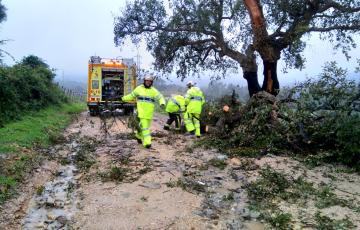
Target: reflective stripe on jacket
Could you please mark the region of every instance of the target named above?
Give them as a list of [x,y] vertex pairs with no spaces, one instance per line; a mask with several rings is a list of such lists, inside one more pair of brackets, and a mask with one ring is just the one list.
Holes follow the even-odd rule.
[[172,97],[168,100],[166,107],[166,112],[171,113],[178,113],[185,112],[185,98],[183,96],[179,95],[176,95]]
[[143,85],[140,85],[134,89],[134,91],[127,95],[122,97],[122,100],[125,102],[131,101],[136,99],[137,103],[137,109],[138,117],[141,118],[148,119],[152,119],[155,107],[155,102],[157,102],[161,105],[165,105],[165,101],[163,96],[158,90],[153,87],[147,88]]
[[185,101],[187,106],[187,112],[190,113],[201,114],[203,104],[205,103],[205,99],[202,91],[197,87],[191,87],[187,92],[185,97]]

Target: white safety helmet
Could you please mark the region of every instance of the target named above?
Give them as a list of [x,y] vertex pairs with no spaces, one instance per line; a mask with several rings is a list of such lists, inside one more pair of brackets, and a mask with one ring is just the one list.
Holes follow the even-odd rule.
[[195,85],[196,84],[192,81],[188,81],[186,85],[188,86],[186,87],[191,87]]
[[151,75],[147,75],[144,77],[144,81],[153,81],[154,80],[152,76]]

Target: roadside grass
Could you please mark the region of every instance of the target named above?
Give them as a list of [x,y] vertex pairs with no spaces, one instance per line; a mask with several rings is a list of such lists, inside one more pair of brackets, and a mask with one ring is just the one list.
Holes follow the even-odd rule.
[[24,116],[22,120],[13,122],[5,125],[3,128],[0,128],[0,154],[18,152],[20,147],[30,148],[36,146],[48,146],[54,138],[54,136],[59,135],[63,129],[67,126],[77,113],[81,112],[86,108],[84,103],[76,103],[72,104],[66,104],[59,106],[50,107],[36,112],[30,112],[28,115]]
[[75,118],[77,114],[86,109],[86,103],[72,103],[70,104],[64,104],[60,106],[52,106],[36,112],[30,112],[20,120],[5,124],[4,127],[0,128],[0,204],[10,197],[15,191],[17,186],[23,179],[26,174],[32,171],[33,168],[40,164],[43,157],[42,155],[35,152],[34,149],[40,147],[47,147],[52,144],[57,142],[62,138],[61,134],[64,128]]

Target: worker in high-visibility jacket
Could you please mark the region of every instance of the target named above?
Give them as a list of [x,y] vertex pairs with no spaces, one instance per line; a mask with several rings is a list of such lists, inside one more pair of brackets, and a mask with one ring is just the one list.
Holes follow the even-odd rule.
[[201,136],[200,131],[200,115],[202,110],[202,106],[203,106],[205,102],[205,98],[202,91],[197,87],[196,88],[194,82],[190,81],[187,84],[188,90],[185,96],[186,110],[185,114],[184,115],[184,121],[186,129],[190,134],[194,134],[198,137],[200,137]]
[[165,111],[169,114],[169,118],[164,126],[165,131],[166,130],[169,130],[172,123],[175,121],[175,130],[178,131],[180,130],[181,124],[181,114],[185,112],[185,98],[181,95],[172,95],[169,99],[166,105]]
[[126,102],[136,100],[137,104],[137,114],[139,121],[138,129],[136,133],[136,137],[139,143],[143,142],[142,143],[144,147],[149,148],[151,147],[151,133],[150,128],[152,120],[156,102],[159,103],[161,108],[164,108],[165,104],[165,100],[163,96],[157,89],[153,87],[153,77],[147,75],[144,79],[144,83],[135,88],[131,93],[127,95],[122,97],[122,101]]

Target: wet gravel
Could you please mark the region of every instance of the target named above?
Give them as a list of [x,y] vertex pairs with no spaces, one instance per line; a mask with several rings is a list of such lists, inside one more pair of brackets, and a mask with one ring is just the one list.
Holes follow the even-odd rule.
[[71,225],[73,217],[76,212],[78,203],[77,202],[77,196],[75,190],[77,183],[76,177],[79,172],[74,163],[74,158],[79,150],[79,145],[75,140],[70,144],[65,145],[63,150],[67,151],[68,164],[61,166],[56,173],[54,178],[50,181],[46,182],[42,187],[38,188],[37,192],[30,201],[26,216],[23,221],[23,229],[69,229]]

